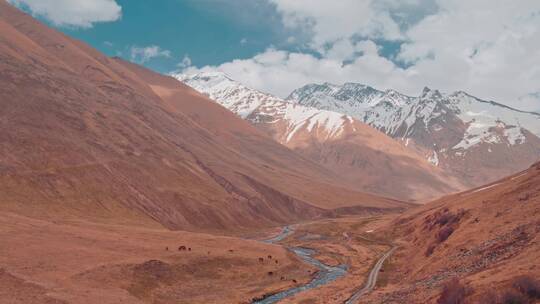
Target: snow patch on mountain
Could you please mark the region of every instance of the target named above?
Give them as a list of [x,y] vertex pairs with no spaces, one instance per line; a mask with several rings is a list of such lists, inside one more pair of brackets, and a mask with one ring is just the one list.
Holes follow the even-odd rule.
[[212,99],[241,117],[255,123],[276,123],[285,121],[287,125],[285,142],[292,140],[299,131],[304,129],[310,132],[321,129],[326,134],[325,139],[338,138],[342,133],[346,125],[353,122],[353,117],[340,113],[297,104],[279,98],[247,87],[233,80],[223,73],[217,72],[204,72],[192,75],[176,74],[171,75]]
[[[456,115],[467,127],[463,139],[451,148],[455,150],[462,149],[467,149],[482,143],[506,143],[510,145],[518,145],[526,142],[525,130],[530,132],[540,137],[540,115],[536,113],[520,111],[497,103],[478,99],[463,92],[458,92],[451,94],[443,94],[436,90],[425,88],[419,97],[411,97],[392,90],[380,91],[362,84],[347,83],[341,86],[326,84],[309,84],[292,92],[287,100],[304,105],[338,112],[350,115],[394,137],[405,139],[412,138],[421,126],[429,132],[441,132],[444,128],[438,123],[445,122],[446,115]],[[429,158],[434,160],[435,155]]]
[[428,156],[428,161],[435,166],[438,166],[439,165],[439,161],[437,152],[435,151],[433,151],[433,153],[429,158]]

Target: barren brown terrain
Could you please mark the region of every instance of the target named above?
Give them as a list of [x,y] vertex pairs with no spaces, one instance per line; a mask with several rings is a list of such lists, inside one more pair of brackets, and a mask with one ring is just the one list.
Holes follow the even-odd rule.
[[[65,220],[49,221],[34,219],[2,211],[0,215],[0,293],[0,303],[20,304],[67,303],[249,303],[253,297],[272,291],[301,284],[310,279],[309,266],[303,264],[291,253],[280,246],[264,244],[258,241],[160,229],[142,226],[138,227]],[[281,280],[280,276],[286,276],[288,280]],[[185,245],[185,250],[178,249]]]
[[540,222],[540,162],[527,170],[491,184],[458,194],[445,197],[419,208],[409,211],[390,222],[384,230],[400,247],[391,259],[392,273],[389,277],[388,285],[363,299],[363,303],[436,303],[440,296],[442,288],[453,279],[458,279],[466,292],[462,303],[505,303],[500,298],[513,291],[513,286],[518,277],[525,276],[536,280],[540,280],[540,251],[539,244]]
[[408,206],[397,201],[359,192],[340,184],[335,174],[278,144],[249,124],[176,80],[103,55],[86,45],[51,29],[2,1],[0,5],[0,79],[3,85],[0,89],[0,147],[2,154],[0,161],[0,209],[30,216],[51,219],[61,217],[84,218],[107,223],[151,223],[173,229],[220,231],[275,226],[293,221],[326,217],[354,210],[359,213],[404,208]]
[[469,188],[462,181],[451,173],[429,163],[422,154],[411,149],[382,133],[354,119],[345,126],[340,136],[333,138],[328,138],[325,133],[316,129],[309,132],[305,129],[297,131],[295,137],[284,144],[297,152],[335,172],[339,172],[345,179],[364,191],[381,195],[382,194],[398,199],[419,203],[425,203],[446,194],[460,191]]
[[410,204],[356,191],[341,184],[334,173],[280,145],[243,120],[177,81],[123,61],[106,57],[89,47],[47,27],[1,0],[0,5],[0,152],[0,303],[249,303],[253,298],[307,283],[316,272],[284,247],[246,239],[255,230],[294,222],[340,216],[347,213],[379,214],[406,209]]
[[[400,246],[381,268],[374,291],[359,298],[361,303],[435,303],[449,280],[457,278],[467,300],[480,303],[495,288],[499,291],[515,289],[515,278],[522,274],[539,280],[540,184],[540,163],[523,172],[483,187],[443,197],[423,207],[356,190],[335,172],[274,141],[268,135],[178,81],[117,58],[108,58],[95,50],[52,29],[0,0],[0,303],[18,304],[111,303],[257,303],[269,296],[308,286],[327,268],[344,267],[342,275],[314,288],[307,288],[281,299],[279,303],[343,303],[363,288],[372,269],[390,248]],[[311,256],[318,264],[308,263],[293,249],[313,250]],[[378,157],[366,151],[367,160]],[[285,238],[269,243],[277,235]]]

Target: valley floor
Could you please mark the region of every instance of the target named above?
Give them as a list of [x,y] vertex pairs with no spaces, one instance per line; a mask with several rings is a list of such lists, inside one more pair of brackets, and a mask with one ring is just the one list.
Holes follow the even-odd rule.
[[[292,254],[280,246],[268,245],[257,241],[186,232],[175,232],[150,228],[106,225],[83,222],[51,222],[27,218],[9,213],[1,213],[0,221],[0,303],[20,304],[46,303],[249,303],[254,296],[304,283],[310,279],[309,269]],[[285,282],[267,274],[272,272],[291,278]],[[265,261],[259,263],[259,257]],[[272,261],[267,260],[272,255]]]
[[[400,246],[382,265],[373,291],[361,296],[355,303],[436,303],[445,284],[454,277],[460,278],[469,293],[466,297],[475,300],[485,296],[494,284],[508,291],[517,275],[528,275],[538,279],[538,234],[539,230],[537,198],[531,194],[519,202],[520,206],[511,207],[506,199],[491,203],[494,210],[499,210],[499,204],[505,208],[505,213],[474,207],[477,199],[490,203],[481,191],[467,193],[455,195],[431,206],[424,206],[399,214],[352,216],[297,223],[284,230],[280,227],[227,236],[122,225],[110,225],[79,221],[50,221],[34,219],[6,212],[0,212],[0,303],[99,303],[103,304],[114,303],[254,303],[269,296],[293,289],[301,291],[279,299],[278,303],[345,303],[366,285],[367,279],[379,260],[395,246]],[[346,274],[315,288],[303,288],[317,277],[322,267],[303,261],[292,249],[311,251],[311,257],[330,267],[346,267]],[[439,236],[441,218],[449,218],[445,225],[452,225],[454,233],[434,249],[434,253],[426,253],[434,234]],[[464,208],[447,209],[444,204],[447,200]],[[516,212],[532,215],[519,221],[513,218]],[[463,199],[469,205],[462,205],[458,199]],[[529,192],[536,186],[526,185]],[[500,191],[500,185],[489,189]]]
[[[391,241],[383,234],[378,233],[378,229],[383,227],[396,215],[385,215],[383,216],[358,216],[324,220],[302,223],[295,226],[293,234],[280,243],[287,247],[298,247],[312,249],[316,252],[313,256],[325,264],[332,266],[347,265],[347,274],[330,283],[315,289],[305,291],[283,300],[278,303],[345,303],[354,293],[363,288],[370,271],[382,255],[392,247]],[[379,274],[378,285],[384,286],[387,278],[384,271]]]
[[[328,265],[348,265],[347,274],[329,284],[288,297],[279,303],[342,303],[363,286],[367,274],[380,255],[389,249],[388,241],[376,233],[377,228],[394,216],[351,217],[294,224],[294,231],[278,244],[267,244],[259,241],[280,233],[278,228],[235,237],[218,236],[187,232],[174,232],[155,228],[107,225],[78,221],[64,222],[39,220],[4,212],[0,217],[0,303],[203,303],[249,303],[262,296],[304,285],[315,277],[318,269],[302,261],[286,247],[312,248],[316,251],[313,257]],[[380,284],[385,284],[385,273],[381,273]]]

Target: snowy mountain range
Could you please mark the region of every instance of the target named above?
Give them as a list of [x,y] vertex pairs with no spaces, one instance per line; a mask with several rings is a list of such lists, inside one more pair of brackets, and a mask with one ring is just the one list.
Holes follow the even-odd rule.
[[322,109],[348,114],[378,129],[395,138],[415,138],[415,132],[420,132],[419,128],[429,129],[434,132],[440,131],[443,126],[439,121],[445,118],[455,119],[465,124],[466,128],[462,138],[452,146],[444,147],[454,150],[465,150],[473,146],[485,143],[505,143],[509,145],[517,145],[525,143],[528,132],[540,137],[540,114],[521,111],[494,102],[482,100],[460,91],[450,94],[443,94],[436,90],[425,88],[419,97],[412,97],[404,95],[392,90],[380,91],[368,86],[354,83],[347,83],[341,86],[326,83],[321,85],[313,84],[307,85],[292,92],[287,100],[295,103]]
[[304,129],[309,132],[317,131],[321,140],[337,138],[341,135],[347,126],[353,122],[353,117],[334,111],[321,110],[314,107],[305,106],[284,100],[269,94],[249,88],[233,80],[221,72],[210,72],[208,73],[201,73],[189,76],[181,74],[173,76],[176,78],[224,106],[241,117],[255,124],[265,123],[272,124],[281,129],[278,141],[284,144],[289,142],[301,134],[300,130]]
[[355,188],[382,195],[409,199],[417,201],[430,199],[445,193],[465,188],[466,186],[443,170],[429,163],[425,156],[367,125],[350,115],[303,105],[252,89],[235,81],[223,73],[213,72],[187,76],[181,74],[173,76],[250,122],[282,144],[338,173],[350,182]]
[[420,150],[432,163],[446,168],[474,184],[481,184],[525,168],[540,158],[540,114],[522,111],[491,101],[482,100],[461,91],[449,94],[425,88],[418,97],[407,96],[393,90],[381,91],[365,85],[354,83],[347,83],[343,85],[326,84],[309,84],[292,92],[287,100],[294,103],[347,114],[360,120],[415,149]]
[[[188,76],[180,74],[172,76],[203,93],[238,115],[263,129],[277,141],[291,148],[296,149],[314,145],[314,141],[319,144],[354,138],[357,150],[360,136],[363,146],[370,145],[383,150],[385,145],[391,145],[379,135],[373,135],[376,139],[368,143],[365,123],[389,136],[406,148],[408,153],[417,156],[457,178],[467,186],[476,186],[524,169],[540,158],[540,114],[517,110],[495,102],[482,100],[461,91],[449,94],[426,88],[416,97],[404,95],[394,90],[382,91],[362,84],[346,83],[342,85],[325,84],[309,84],[294,91],[285,99],[252,89],[219,72],[208,72]],[[392,148],[385,153],[393,153],[399,149]],[[315,158],[322,159],[320,150]],[[386,142],[383,146],[372,142]],[[354,137],[355,132],[363,135]],[[313,159],[313,150],[309,154]]]

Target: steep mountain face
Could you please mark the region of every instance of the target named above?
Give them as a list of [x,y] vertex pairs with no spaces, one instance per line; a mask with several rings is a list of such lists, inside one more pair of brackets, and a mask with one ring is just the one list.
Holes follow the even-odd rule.
[[270,135],[277,141],[338,173],[355,187],[364,191],[405,199],[421,201],[459,189],[465,186],[441,169],[428,163],[423,156],[368,126],[357,119],[334,111],[322,110],[312,107],[296,104],[247,87],[218,72],[189,75],[173,75],[178,79],[202,93],[253,124]]
[[350,83],[339,86],[326,83],[321,85],[311,84],[296,90],[287,98],[291,102],[320,109],[329,110],[352,116],[378,129],[392,137],[403,141],[406,145],[416,149],[435,165],[452,172],[471,185],[479,185],[502,177],[525,168],[540,158],[540,114],[521,111],[494,102],[481,100],[462,92],[447,94],[425,88],[419,97],[410,97],[392,90],[380,91],[365,85]]
[[198,91],[206,95],[242,118],[259,125],[266,125],[272,128],[271,132],[280,143],[285,144],[296,141],[306,133],[315,134],[318,141],[323,141],[337,138],[342,135],[347,126],[355,123],[352,117],[335,112],[297,105],[274,96],[247,87],[233,80],[221,72],[209,72],[189,76],[180,74],[173,76]]
[[[408,211],[391,223],[388,228],[398,239],[399,248],[392,260],[392,278],[386,288],[379,290],[377,295],[365,300],[369,303],[435,303],[440,294],[443,285],[454,278],[458,278],[463,286],[470,291],[463,295],[469,298],[463,303],[504,303],[489,300],[489,294],[510,292],[516,278],[523,275],[538,279],[540,254],[540,163],[537,163],[526,170],[484,186],[461,193],[448,196],[416,209]],[[537,303],[524,301],[522,303]]]
[[6,3],[0,0],[0,130],[0,210],[34,217],[57,218],[84,218],[114,223],[123,222],[177,229],[193,229],[226,230],[282,224],[287,222],[333,215],[344,211],[379,211],[386,208],[401,208],[406,205],[396,201],[354,191],[343,186],[335,174],[280,145],[246,122],[173,78],[160,75],[118,59],[108,58],[86,45],[49,28]]

